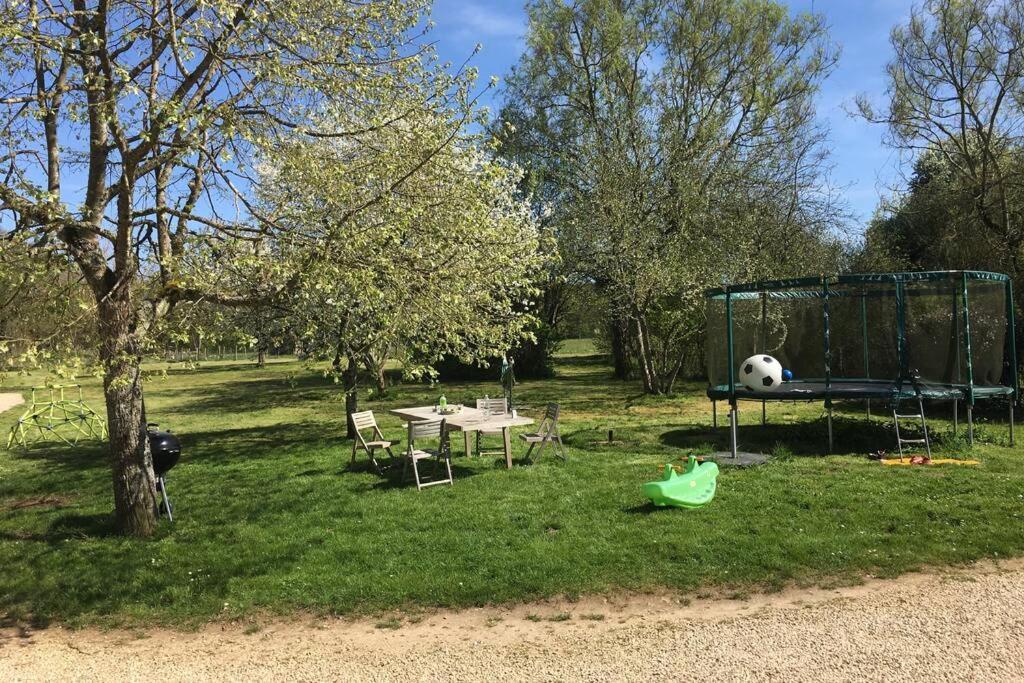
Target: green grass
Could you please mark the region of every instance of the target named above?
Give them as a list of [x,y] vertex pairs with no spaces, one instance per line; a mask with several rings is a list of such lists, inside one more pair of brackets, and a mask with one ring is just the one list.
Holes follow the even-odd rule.
[[585,338],[579,339],[567,339],[559,342],[556,357],[564,358],[578,356],[594,356],[597,352],[593,339]]
[[[865,421],[860,405],[840,406],[836,430],[839,455],[823,456],[825,430],[820,403],[768,405],[769,427],[761,428],[756,407],[741,413],[741,439],[748,448],[775,452],[777,460],[755,469],[723,469],[715,501],[701,510],[652,509],[640,493],[640,484],[657,476],[662,463],[725,446],[725,429],[711,429],[710,408],[699,383],[683,384],[677,397],[642,397],[634,383],[612,381],[601,357],[570,353],[560,357],[557,379],[520,384],[515,397],[534,414],[548,401],[561,401],[569,463],[550,459],[507,471],[496,457],[455,459],[455,486],[418,491],[349,464],[350,444],[343,439],[344,405],[338,387],[296,362],[276,361],[262,369],[230,362],[204,364],[196,371],[173,370],[147,384],[148,415],[181,436],[186,454],[169,478],[177,519],[149,541],[123,539],[112,533],[109,472],[99,445],[0,452],[0,608],[11,619],[68,623],[192,625],[210,619],[253,618],[302,610],[318,614],[383,613],[507,602],[625,589],[677,588],[688,593],[739,594],[795,583],[842,583],[856,580],[866,572],[891,575],[921,567],[1024,554],[1024,458],[1008,446],[1002,414],[981,421],[973,456],[983,461],[980,467],[888,468],[867,460],[863,454],[894,442],[882,420]],[[376,410],[386,434],[400,436],[399,420],[386,414],[389,407],[430,403],[443,391],[452,403],[498,391],[496,384],[405,385],[363,406]],[[941,455],[968,455],[935,408],[932,423]],[[100,408],[99,384],[90,381],[86,398]],[[20,410],[0,416],[5,432]],[[9,378],[25,387],[39,378]]]

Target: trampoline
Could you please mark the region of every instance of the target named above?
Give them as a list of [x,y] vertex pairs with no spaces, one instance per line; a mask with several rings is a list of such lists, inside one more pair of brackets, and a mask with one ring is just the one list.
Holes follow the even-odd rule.
[[[1014,444],[1014,403],[1019,394],[1011,280],[1007,275],[982,271],[930,271],[823,276],[728,285],[708,290],[705,353],[714,424],[717,428],[717,401],[729,402],[731,456],[737,454],[737,414],[739,401],[761,401],[764,424],[766,401],[824,401],[827,416],[829,452],[833,449],[832,400],[859,400],[867,402],[869,417],[872,400],[886,401],[894,413],[902,400],[952,401],[955,431],[960,402],[966,406],[969,442],[974,440],[973,407],[977,401],[1001,398],[1009,403],[1010,443]],[[738,363],[755,354],[774,355],[795,377],[773,391],[752,391],[737,383]]]

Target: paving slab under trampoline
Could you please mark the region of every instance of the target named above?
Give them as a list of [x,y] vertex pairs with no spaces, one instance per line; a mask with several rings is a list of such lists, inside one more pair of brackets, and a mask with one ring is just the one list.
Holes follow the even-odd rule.
[[766,462],[771,458],[767,454],[746,452],[738,451],[734,457],[731,452],[725,451],[718,451],[702,457],[713,461],[720,465],[727,466],[735,466],[742,467],[760,465]]

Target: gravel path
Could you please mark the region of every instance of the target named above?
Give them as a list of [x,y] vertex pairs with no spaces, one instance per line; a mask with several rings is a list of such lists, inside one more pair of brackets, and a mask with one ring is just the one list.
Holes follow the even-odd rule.
[[256,626],[243,624],[209,625],[197,633],[68,631],[58,628],[26,633],[9,628],[0,633],[0,680],[124,680],[153,681],[243,680],[248,681],[319,680],[373,681],[396,680],[654,680],[788,681],[807,680],[1020,681],[1024,667],[1024,562],[1018,560],[960,571],[912,576],[836,590],[794,590],[744,601],[711,600],[682,604],[676,594],[526,605],[508,609],[490,608],[432,614],[415,623],[406,616],[398,629],[381,628],[385,622],[299,619]]
[[0,413],[4,412],[24,402],[22,395],[18,393],[0,393]]

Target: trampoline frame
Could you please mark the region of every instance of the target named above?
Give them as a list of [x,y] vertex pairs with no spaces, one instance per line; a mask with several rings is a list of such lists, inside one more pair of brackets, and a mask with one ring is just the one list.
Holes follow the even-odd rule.
[[[1014,446],[1014,405],[1020,395],[1016,342],[1012,280],[1005,274],[984,271],[963,270],[854,274],[807,277],[724,285],[705,291],[707,300],[722,299],[725,305],[728,381],[727,385],[709,386],[707,393],[712,402],[713,427],[718,428],[717,400],[728,400],[731,457],[736,458],[738,453],[738,403],[742,400],[760,401],[762,405],[762,425],[766,424],[766,401],[811,401],[823,398],[827,415],[829,454],[833,449],[833,400],[867,400],[867,414],[870,419],[870,401],[874,398],[896,401],[916,397],[918,391],[926,398],[952,400],[954,433],[958,425],[958,404],[961,399],[966,403],[969,444],[974,442],[973,408],[976,400],[1008,395],[1010,445]],[[824,389],[810,391],[808,396],[793,396],[794,392],[755,392],[737,388],[735,373],[736,364],[733,328],[733,300],[761,298],[763,321],[766,316],[769,293],[782,298],[818,298],[822,299],[824,377],[805,384],[821,385]],[[906,283],[953,282],[956,289],[954,293],[954,315],[962,315],[967,382],[963,384],[930,384],[933,389],[919,387],[909,368],[906,333]],[[831,289],[834,285],[883,285],[891,282],[893,288],[860,293],[865,371],[869,373],[870,353],[868,345],[866,302],[869,297],[893,296],[896,307],[896,347],[899,375],[895,378],[854,380],[832,377],[829,299],[850,296]],[[1005,346],[1009,347],[1011,384],[992,387],[975,387],[973,371],[968,285],[970,281],[1003,282],[1005,287],[1006,327]],[[858,397],[838,386],[849,382],[879,386],[877,392],[865,391]]]

